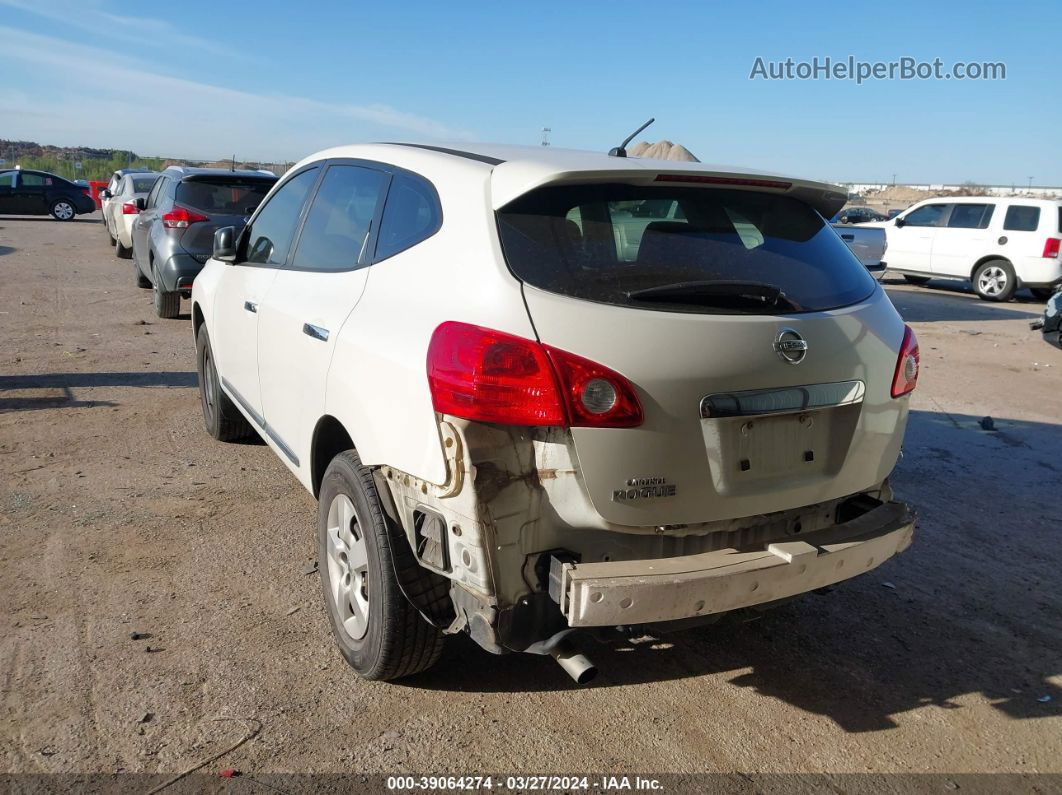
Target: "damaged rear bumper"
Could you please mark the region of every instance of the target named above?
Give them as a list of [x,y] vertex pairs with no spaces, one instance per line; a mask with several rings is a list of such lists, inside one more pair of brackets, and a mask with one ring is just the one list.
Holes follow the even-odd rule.
[[912,508],[901,502],[888,502],[849,521],[808,535],[771,543],[758,550],[724,550],[660,559],[586,563],[568,563],[554,559],[550,577],[550,593],[571,627],[614,626],[668,621],[725,612],[790,597],[843,581],[874,568],[907,548],[912,543],[915,518]]

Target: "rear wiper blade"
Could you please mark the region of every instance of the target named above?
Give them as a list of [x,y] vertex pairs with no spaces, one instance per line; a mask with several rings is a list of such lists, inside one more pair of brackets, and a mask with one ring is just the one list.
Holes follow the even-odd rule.
[[629,300],[655,302],[697,304],[720,304],[725,305],[741,302],[753,306],[799,308],[777,286],[762,282],[720,280],[688,281],[662,285],[627,293]]

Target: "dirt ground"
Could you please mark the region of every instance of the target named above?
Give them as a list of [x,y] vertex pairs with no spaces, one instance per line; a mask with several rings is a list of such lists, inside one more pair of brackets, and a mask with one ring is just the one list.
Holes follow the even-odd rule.
[[887,277],[889,293],[920,338],[924,367],[894,488],[920,511],[915,545],[901,557],[823,596],[811,595],[752,623],[701,629],[594,652],[601,674],[590,687],[576,687],[550,659],[523,655],[494,658],[461,637],[452,639],[435,670],[398,685],[357,680],[333,646],[313,573],[315,503],[265,445],[216,444],[202,429],[189,320],[157,320],[147,291],[135,287],[131,261],[115,259],[96,215],[70,222],[0,218],[0,770],[8,772],[178,772],[238,741],[248,724],[217,717],[259,720],[261,733],[211,766],[269,773],[754,772],[1062,772],[1062,356],[1026,326],[1043,308],[1028,297],[1006,305],[986,305],[954,283],[914,289]]

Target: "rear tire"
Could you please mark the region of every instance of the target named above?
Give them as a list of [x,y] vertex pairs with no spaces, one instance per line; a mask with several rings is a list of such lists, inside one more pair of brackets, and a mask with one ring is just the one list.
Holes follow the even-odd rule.
[[319,497],[318,528],[318,557],[323,597],[333,634],[345,660],[366,680],[393,680],[423,672],[437,661],[443,649],[444,637],[407,599],[402,586],[411,598],[420,599],[435,587],[430,573],[421,568],[414,557],[404,533],[389,520],[383,511],[372,472],[362,465],[355,451],[348,451],[335,456],[324,475]]
[[1062,288],[1058,287],[1038,287],[1036,288],[1030,288],[1030,291],[1037,300],[1046,302],[1048,300],[1057,292]]
[[157,269],[153,267],[153,303],[157,316],[164,319],[178,318],[180,311],[180,292],[165,292],[162,288],[160,276]]
[[1017,288],[1017,281],[1015,273],[1011,264],[1005,260],[995,259],[986,262],[979,266],[974,273],[972,281],[973,287],[978,297],[984,300],[996,302],[1006,302],[1012,298]]
[[64,221],[69,221],[73,220],[76,214],[76,210],[70,201],[64,199],[60,199],[52,203],[50,209],[50,213],[55,220]]
[[[112,238],[116,258],[129,259],[132,255],[131,249],[124,246],[118,238]],[[139,273],[139,269],[137,269],[138,275]]]
[[200,327],[196,336],[197,364],[199,387],[205,428],[209,435],[219,441],[238,441],[256,434],[254,429],[236,406],[220,388],[220,379],[217,372],[205,324]]
[[930,281],[930,277],[919,276],[907,274],[903,274],[903,277],[906,282],[913,285],[925,285]]

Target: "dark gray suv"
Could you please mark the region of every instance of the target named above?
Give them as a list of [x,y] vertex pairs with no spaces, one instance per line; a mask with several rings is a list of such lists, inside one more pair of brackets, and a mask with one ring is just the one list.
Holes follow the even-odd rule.
[[132,230],[133,258],[137,285],[154,289],[154,307],[159,318],[178,317],[181,297],[189,297],[193,281],[211,254],[215,229],[234,225],[239,231],[278,178],[274,174],[260,171],[213,169],[171,166],[163,171],[146,198],[136,199],[139,213]]

